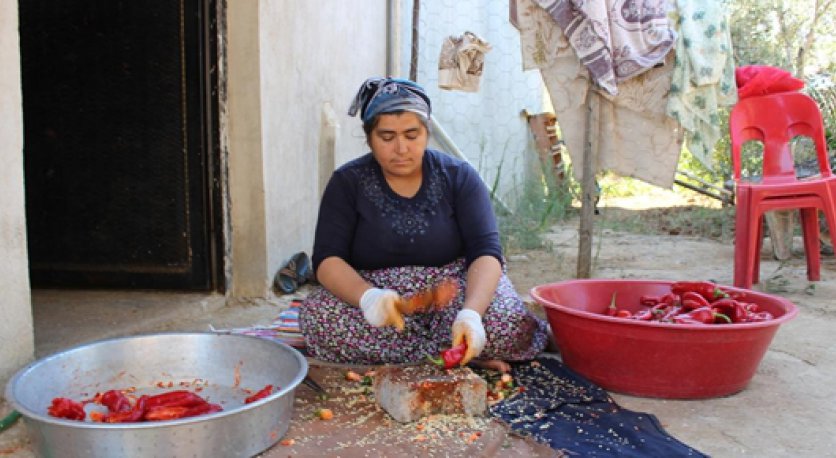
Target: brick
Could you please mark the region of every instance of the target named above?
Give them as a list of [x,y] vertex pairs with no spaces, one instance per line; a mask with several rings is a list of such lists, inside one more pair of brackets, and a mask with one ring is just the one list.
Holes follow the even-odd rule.
[[467,367],[444,370],[428,364],[423,365],[399,367],[387,366],[377,368],[374,383],[376,402],[397,421],[403,423],[411,422],[432,414],[460,414],[470,416],[484,416],[487,409],[487,382]]

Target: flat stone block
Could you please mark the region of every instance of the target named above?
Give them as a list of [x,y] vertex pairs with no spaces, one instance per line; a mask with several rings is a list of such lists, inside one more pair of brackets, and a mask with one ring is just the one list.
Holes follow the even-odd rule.
[[385,366],[377,369],[374,382],[375,396],[378,404],[398,422],[408,423],[433,414],[459,414],[471,416],[484,416],[487,409],[487,382],[467,367],[446,370],[427,364],[415,366],[397,367]]

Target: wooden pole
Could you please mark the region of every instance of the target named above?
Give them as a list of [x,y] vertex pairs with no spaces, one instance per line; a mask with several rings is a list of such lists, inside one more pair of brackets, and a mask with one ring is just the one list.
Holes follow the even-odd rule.
[[585,97],[586,111],[586,116],[584,138],[584,148],[582,164],[582,184],[581,207],[579,230],[579,239],[576,278],[589,278],[591,274],[592,246],[593,219],[596,193],[595,184],[595,167],[597,151],[597,135],[599,135],[599,117],[597,112],[598,106],[597,98],[593,96],[594,85],[590,84]]

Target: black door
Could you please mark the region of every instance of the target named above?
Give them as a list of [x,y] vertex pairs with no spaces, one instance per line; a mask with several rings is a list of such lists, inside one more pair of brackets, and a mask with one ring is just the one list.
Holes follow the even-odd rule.
[[206,64],[214,57],[209,0],[152,1],[148,0],[23,0],[19,1],[23,97],[25,178],[30,275],[33,287],[136,288],[205,290],[222,288],[217,281],[214,201],[217,197],[215,127],[213,68]]

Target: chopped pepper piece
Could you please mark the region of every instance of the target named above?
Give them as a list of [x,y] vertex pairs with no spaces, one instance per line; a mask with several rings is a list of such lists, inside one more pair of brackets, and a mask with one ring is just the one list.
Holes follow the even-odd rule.
[[250,396],[245,399],[245,404],[248,404],[264,398],[270,395],[273,389],[273,385],[269,384],[254,394]]
[[72,400],[68,398],[58,397],[53,399],[51,404],[48,410],[48,414],[54,417],[75,420],[84,420],[86,414],[81,403]]

